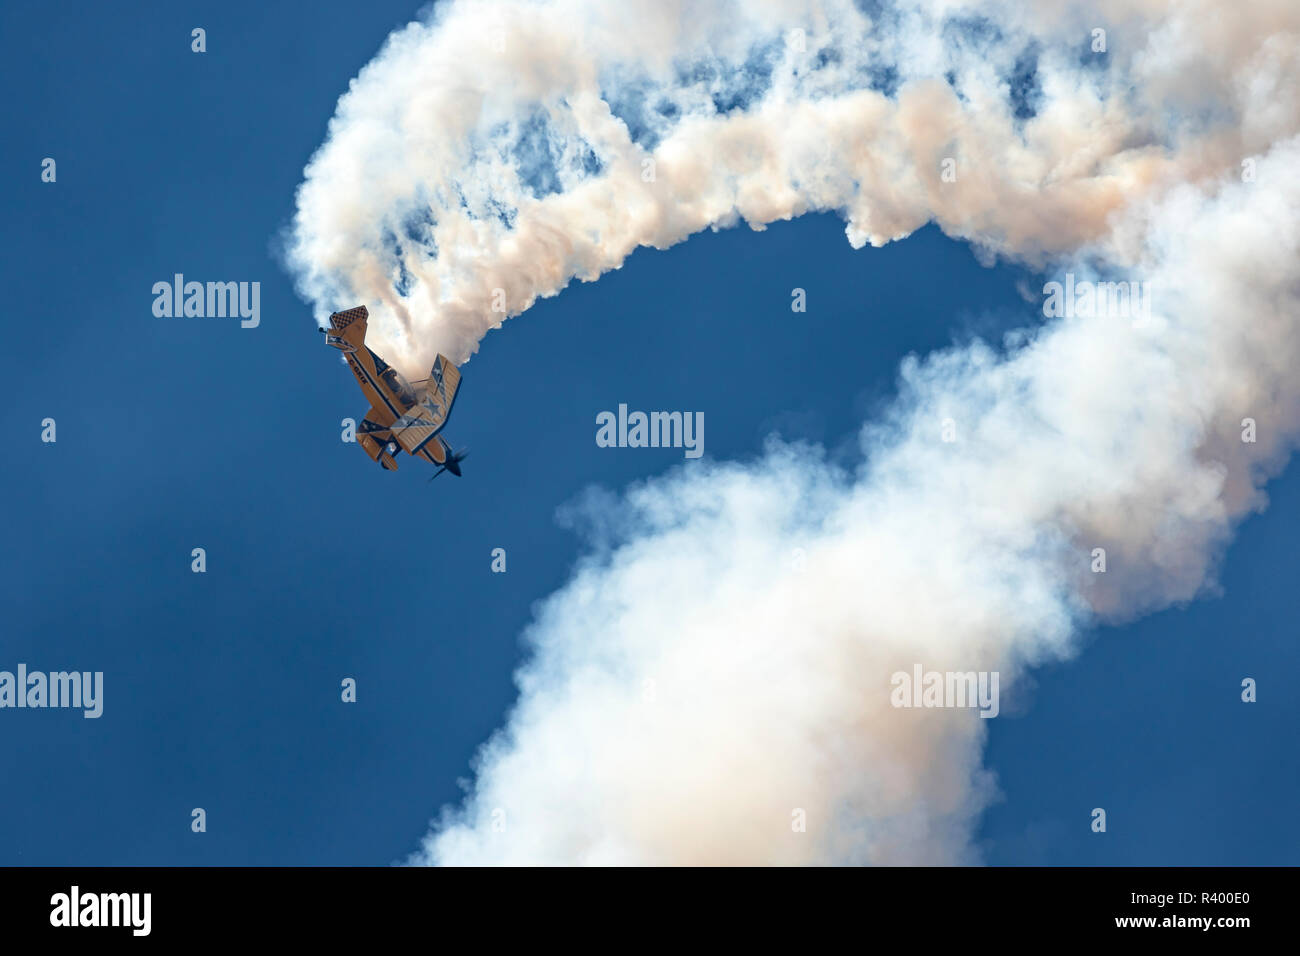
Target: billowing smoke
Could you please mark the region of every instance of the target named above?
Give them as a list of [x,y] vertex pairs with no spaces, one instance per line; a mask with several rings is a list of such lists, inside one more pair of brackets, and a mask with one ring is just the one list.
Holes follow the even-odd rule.
[[[592,495],[573,511],[592,536],[590,554],[532,624],[517,708],[481,753],[465,804],[446,810],[417,858],[439,863],[969,862],[971,830],[991,791],[981,758],[985,723],[970,708],[904,709],[890,703],[895,671],[998,671],[1004,695],[1025,666],[1068,654],[1077,627],[1191,599],[1208,587],[1235,519],[1261,504],[1260,483],[1289,453],[1297,432],[1300,282],[1300,92],[1300,8],[1288,1],[1239,3],[1225,19],[1213,3],[987,3],[557,1],[451,3],[394,36],[340,102],[328,141],[308,167],[290,252],[303,290],[322,311],[366,301],[379,349],[420,378],[436,351],[467,359],[487,331],[575,278],[594,280],[641,245],[664,247],[706,227],[765,223],[814,210],[839,210],[855,246],[898,239],[930,220],[992,257],[1018,258],[1095,295],[1070,297],[1063,315],[991,345],[974,344],[904,364],[894,407],[862,430],[862,463],[846,470],[775,442],[748,464],[697,463],[617,497]],[[1108,573],[1092,573],[1102,548]]]

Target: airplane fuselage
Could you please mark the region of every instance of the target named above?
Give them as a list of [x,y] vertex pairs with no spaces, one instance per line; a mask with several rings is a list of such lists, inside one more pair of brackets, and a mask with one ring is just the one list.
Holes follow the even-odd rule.
[[404,411],[417,401],[416,392],[407,380],[394,368],[388,365],[365,345],[353,352],[345,353],[345,357],[364,394],[374,409],[387,411],[394,421],[402,415]]

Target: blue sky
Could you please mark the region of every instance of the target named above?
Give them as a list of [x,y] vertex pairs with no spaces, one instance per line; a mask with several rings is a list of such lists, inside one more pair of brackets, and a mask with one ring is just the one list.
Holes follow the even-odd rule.
[[[504,719],[533,606],[564,582],[580,547],[555,514],[592,484],[614,490],[681,465],[681,450],[596,448],[594,412],[610,407],[703,410],[709,458],[749,459],[771,431],[847,449],[864,419],[891,395],[902,357],[1036,320],[1015,289],[1021,269],[980,267],[969,250],[930,228],[885,249],[853,251],[834,216],[701,235],[665,252],[643,250],[595,284],[576,284],[491,333],[468,365],[448,438],[472,449],[464,479],[425,484],[426,472],[406,458],[391,476],[339,439],[340,420],[366,411],[351,376],[320,338],[273,252],[306,160],[320,143],[339,92],[415,7],[376,0],[365,5],[159,4],[129,19],[102,4],[7,4],[0,13],[11,105],[3,154],[6,284],[15,361],[2,414],[10,448],[0,478],[9,508],[0,593],[6,620],[0,667],[105,672],[104,717],[90,721],[71,711],[0,710],[0,864],[386,864],[412,853],[441,805],[457,800],[474,751]],[[1270,486],[1270,511],[1247,521],[1225,558],[1222,596],[1086,635],[1077,660],[1040,669],[1017,711],[993,722],[986,759],[1001,789],[977,836],[990,864],[1236,864],[1300,862],[1298,760],[1292,530],[1300,523],[1300,482],[1290,470]],[[151,285],[178,272],[201,281],[260,281],[262,323],[153,317]],[[1108,807],[1110,831],[1100,838],[1087,827],[1091,807]],[[1260,679],[1258,704],[1238,701],[1243,676]],[[358,680],[358,703],[339,702],[341,678]],[[808,313],[790,313],[790,289],[808,290]],[[208,53],[190,53],[192,27],[206,28]],[[507,549],[508,573],[490,573],[490,551]],[[207,573],[190,573],[193,547],[206,548]],[[57,420],[58,443],[39,441],[43,418]],[[57,160],[57,183],[40,182],[42,158]],[[193,807],[207,810],[208,832],[190,832]]]

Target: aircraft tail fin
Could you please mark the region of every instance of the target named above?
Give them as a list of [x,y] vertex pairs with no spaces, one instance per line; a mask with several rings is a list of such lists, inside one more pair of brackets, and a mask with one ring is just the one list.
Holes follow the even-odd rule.
[[364,343],[367,326],[368,309],[363,305],[347,310],[334,313],[330,316],[330,327],[325,330],[327,344],[344,351],[354,351]]

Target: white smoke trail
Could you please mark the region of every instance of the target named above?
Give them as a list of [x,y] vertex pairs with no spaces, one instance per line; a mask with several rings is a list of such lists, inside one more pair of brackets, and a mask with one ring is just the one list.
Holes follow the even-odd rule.
[[[1079,6],[922,3],[877,8],[871,19],[849,2],[598,3],[453,3],[394,37],[347,94],[301,191],[292,251],[304,292],[325,310],[360,300],[372,305],[381,351],[418,376],[438,349],[463,359],[503,316],[490,310],[499,289],[512,315],[576,277],[593,280],[640,245],[665,246],[709,226],[765,223],[815,209],[842,210],[855,245],[899,238],[931,219],[985,251],[1075,271],[1151,282],[1153,311],[1140,321],[1108,314],[1059,319],[996,350],[976,345],[904,365],[902,396],[887,420],[864,429],[864,465],[849,474],[777,445],[755,464],[698,466],[634,490],[624,504],[593,506],[593,519],[619,526],[617,545],[592,555],[538,617],[516,711],[482,753],[465,807],[447,811],[421,856],[433,862],[939,862],[971,860],[970,831],[989,791],[981,763],[982,722],[969,711],[893,709],[888,677],[897,670],[1000,670],[1004,682],[1043,656],[1069,654],[1071,633],[1087,614],[1120,617],[1193,597],[1207,586],[1234,519],[1259,503],[1257,484],[1289,452],[1296,430],[1300,225],[1300,99],[1286,81],[1300,63],[1300,12],[1292,3],[1240,3],[1230,24],[1199,3]],[[1108,574],[1089,574],[1091,548],[1107,548]],[[1108,29],[1109,53],[1092,54],[1093,27]],[[1257,421],[1259,442],[1241,442],[1242,419]],[[794,810],[807,813],[807,833],[791,830]],[[945,418],[958,440],[939,440]]]
[[[463,361],[489,329],[576,278],[595,279],[640,246],[666,247],[701,229],[745,220],[755,226],[815,209],[842,211],[854,244],[900,238],[931,219],[987,248],[1026,256],[1068,250],[1102,233],[1115,207],[1164,182],[1208,176],[1268,147],[1274,131],[1294,118],[1297,94],[1286,81],[1295,54],[1284,38],[1271,49],[1245,9],[1227,25],[1200,4],[1177,4],[1168,16],[1111,27],[1108,53],[1090,53],[1092,18],[998,4],[911,3],[868,18],[849,0],[769,0],[764,3],[560,0],[441,4],[434,21],[399,30],[341,100],[327,142],[308,167],[289,250],[302,290],[323,315],[345,303],[367,302],[376,346],[408,375],[423,378],[437,349]],[[1258,4],[1258,19],[1295,29],[1290,4]],[[1220,110],[1239,122],[1204,124],[1183,104],[1192,87],[1196,110]],[[1237,99],[1269,103],[1247,122]],[[940,179],[944,158],[956,160],[957,185]],[[1249,90],[1235,70],[1253,56]]]

